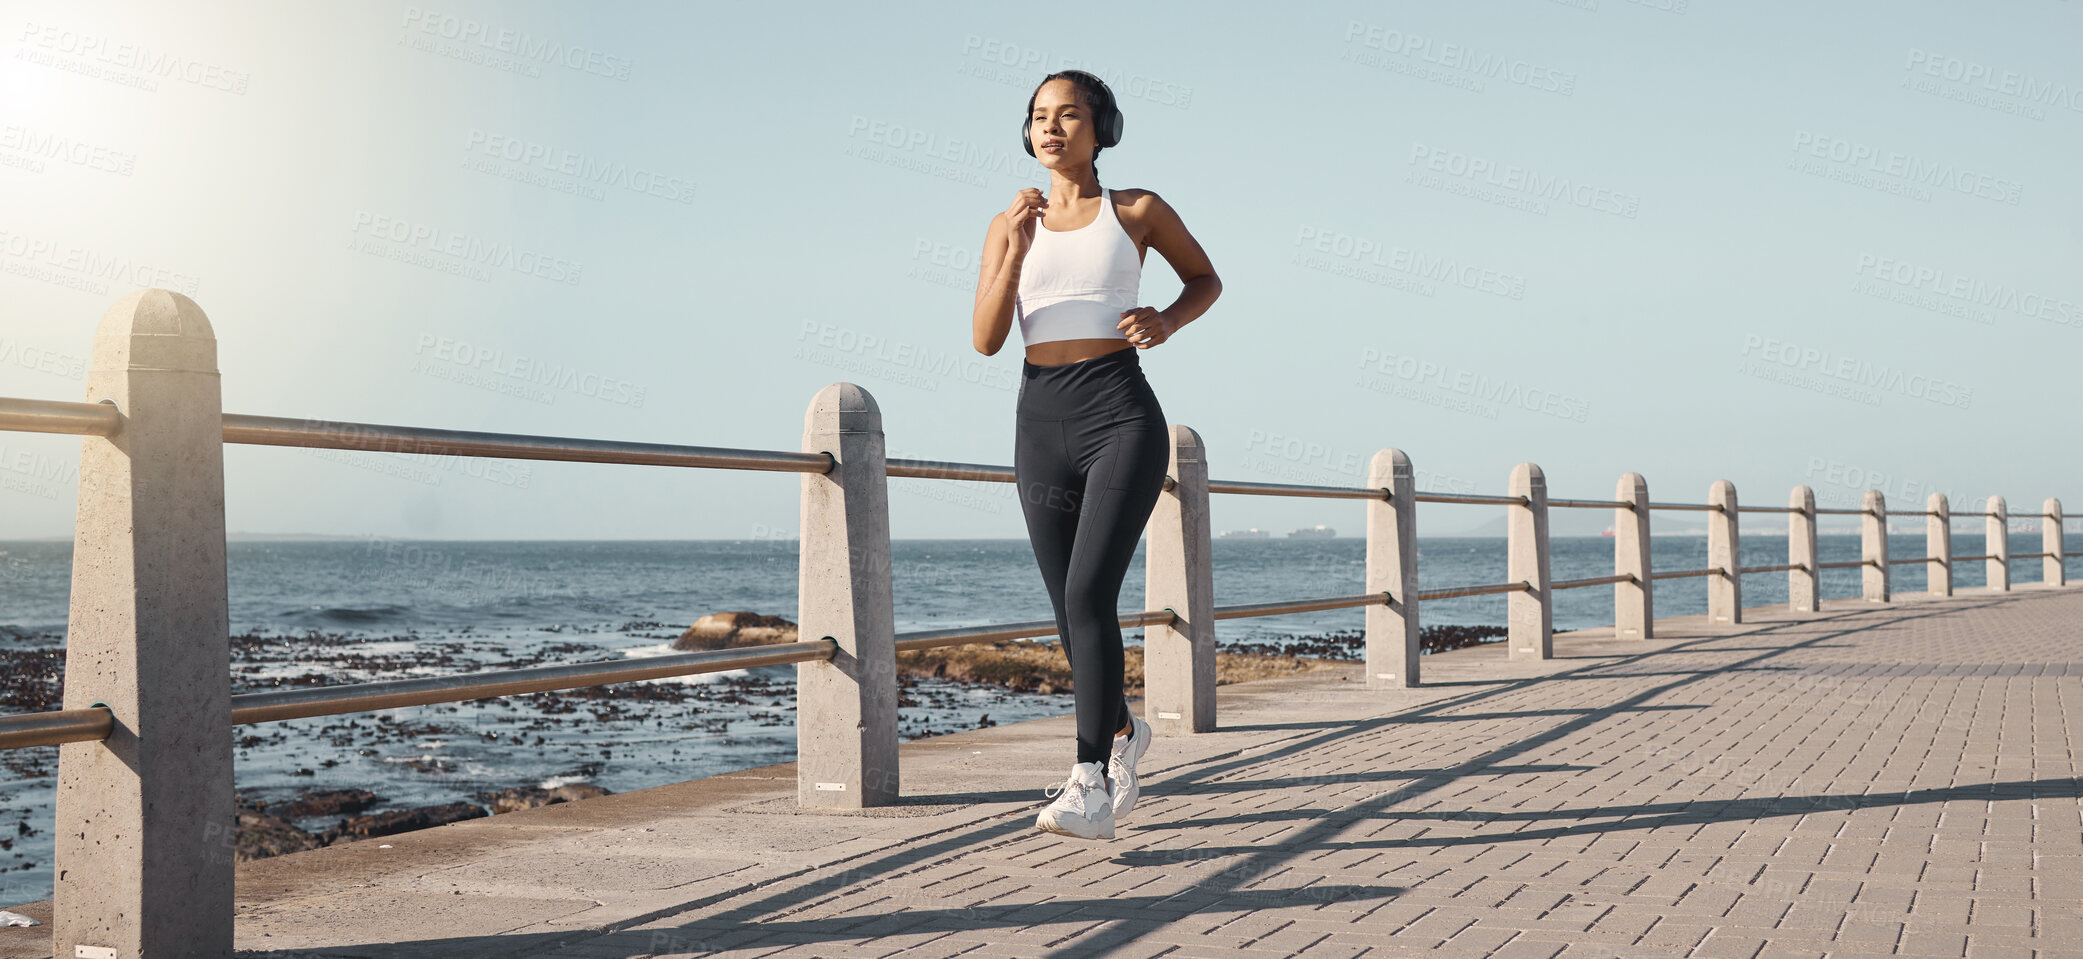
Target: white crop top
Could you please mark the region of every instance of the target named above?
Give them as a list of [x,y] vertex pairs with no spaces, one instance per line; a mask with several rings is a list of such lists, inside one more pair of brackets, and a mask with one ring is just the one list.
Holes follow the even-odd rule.
[[1127,338],[1119,327],[1121,313],[1137,306],[1141,260],[1135,243],[1118,220],[1110,190],[1104,190],[1100,211],[1091,224],[1071,231],[1052,231],[1039,222],[1024,261],[1015,299],[1015,312],[1025,344],[1084,338]]

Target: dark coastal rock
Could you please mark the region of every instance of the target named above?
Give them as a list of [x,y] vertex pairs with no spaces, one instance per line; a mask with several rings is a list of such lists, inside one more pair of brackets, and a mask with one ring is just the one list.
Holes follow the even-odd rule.
[[356,814],[380,801],[380,797],[369,791],[356,788],[310,792],[295,800],[279,806],[276,813],[287,818],[302,818],[318,816],[346,816]]
[[480,806],[465,801],[406,809],[349,818],[320,835],[328,843],[373,838],[487,816],[487,812]]
[[285,820],[253,808],[241,807],[235,813],[236,832],[234,842],[235,861],[244,862],[317,848],[326,844],[320,837],[298,828]]
[[685,631],[672,645],[675,650],[692,651],[722,649],[796,642],[796,624],[780,616],[763,616],[746,610],[705,615]]
[[549,789],[532,786],[517,787],[494,793],[480,794],[488,803],[493,814],[505,813],[547,805],[611,795],[611,791],[597,785],[584,783],[572,783]]

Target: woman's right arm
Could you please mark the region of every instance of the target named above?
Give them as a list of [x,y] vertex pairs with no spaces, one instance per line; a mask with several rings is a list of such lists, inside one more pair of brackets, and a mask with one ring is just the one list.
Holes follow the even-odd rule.
[[993,356],[1001,349],[1009,334],[1023,261],[1030,244],[1043,200],[1039,189],[1029,188],[1020,190],[1010,210],[993,216],[982,248],[981,265],[973,316],[973,346],[980,353]]

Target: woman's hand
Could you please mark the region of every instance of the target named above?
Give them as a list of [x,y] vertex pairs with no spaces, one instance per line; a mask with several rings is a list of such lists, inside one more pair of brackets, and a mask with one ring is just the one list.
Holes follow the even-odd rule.
[[1139,349],[1146,349],[1166,342],[1176,327],[1161,311],[1144,306],[1121,312],[1122,319],[1117,325],[1117,329],[1122,329],[1128,340]]
[[1031,245],[1037,224],[1044,216],[1047,201],[1038,188],[1025,188],[1017,191],[1015,199],[1004,215],[1009,228],[1007,240],[1007,255],[1015,261],[1021,261]]

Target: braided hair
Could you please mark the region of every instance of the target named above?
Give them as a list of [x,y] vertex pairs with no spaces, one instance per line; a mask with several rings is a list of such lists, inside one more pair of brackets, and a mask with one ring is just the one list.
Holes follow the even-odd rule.
[[[1068,80],[1078,90],[1094,121],[1119,109],[1110,90],[1097,76],[1082,70],[1070,69],[1049,74],[1042,79],[1030,96],[1027,112],[1029,119],[1033,116],[1035,102],[1041,86],[1058,79]],[[1098,177],[1096,161],[1099,154],[1104,148],[1098,145],[1096,136],[1091,166],[1096,181]]]

